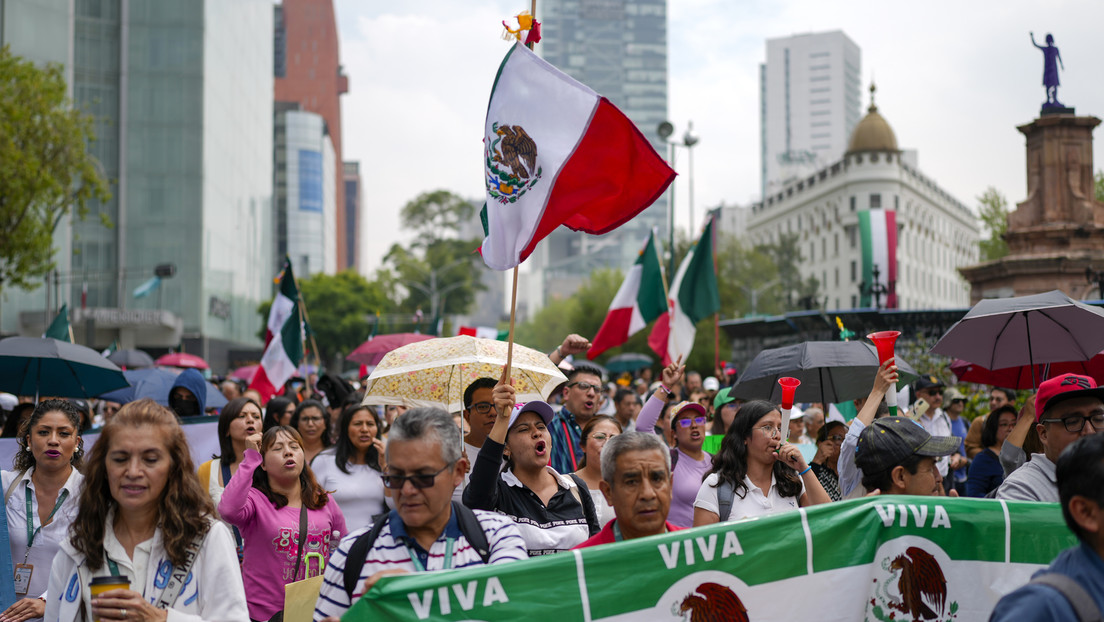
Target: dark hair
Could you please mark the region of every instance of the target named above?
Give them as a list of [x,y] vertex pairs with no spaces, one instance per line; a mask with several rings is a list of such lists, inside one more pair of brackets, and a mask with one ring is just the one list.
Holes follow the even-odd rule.
[[35,406],[31,403],[19,403],[9,413],[5,421],[3,429],[0,433],[0,437],[9,438],[17,438],[19,434],[23,413],[34,410]]
[[981,439],[981,447],[988,448],[996,444],[1000,416],[1006,413],[1011,413],[1015,417],[1018,412],[1016,408],[1009,403],[990,412],[983,424]]
[[392,443],[425,440],[438,443],[441,457],[449,465],[455,464],[463,455],[462,448],[462,438],[458,427],[448,412],[436,407],[417,407],[409,410],[395,420],[390,432],[389,442],[384,452],[389,452]]
[[34,426],[40,421],[42,417],[51,412],[61,412],[67,418],[74,429],[77,441],[77,445],[70,459],[71,466],[79,470],[82,466],[83,446],[83,440],[81,436],[81,416],[77,408],[69,400],[61,399],[47,399],[40,402],[28,419],[20,428],[18,436],[19,449],[13,460],[13,466],[16,471],[26,471],[36,466],[36,461],[32,452],[29,447],[29,435]]
[[614,399],[614,405],[619,404],[627,396],[633,396],[635,400],[639,403],[640,399],[639,395],[633,390],[629,388],[620,388],[616,393]]
[[485,377],[481,377],[472,382],[465,390],[463,396],[463,409],[466,410],[470,408],[474,394],[478,390],[487,388],[492,389],[498,384],[498,380]]
[[174,566],[184,565],[190,544],[208,530],[216,511],[212,499],[200,482],[193,464],[187,439],[174,412],[148,398],[125,404],[103,428],[86,461],[84,483],[79,499],[78,513],[70,529],[70,544],[83,554],[93,572],[104,566],[104,531],[109,527],[108,514],[117,504],[110,491],[106,463],[113,438],[120,430],[147,427],[155,428],[163,442],[172,463],[159,503],[158,522],[167,556]]
[[1099,433],[1080,438],[1068,446],[1062,453],[1057,462],[1056,469],[1056,476],[1060,501],[1064,518],[1070,530],[1082,541],[1088,541],[1090,534],[1086,533],[1070,514],[1069,505],[1073,497],[1082,496],[1093,502],[1100,508],[1104,509],[1104,435]]
[[253,404],[260,412],[261,406],[252,398],[240,397],[229,401],[221,410],[217,427],[220,451],[219,455],[211,457],[217,458],[229,465],[237,461],[238,457],[234,450],[232,441],[229,436],[229,428],[233,420],[239,417],[247,404]]
[[1006,388],[998,387],[993,386],[990,390],[990,394],[993,391],[997,391],[1001,392],[1005,394],[1006,398],[1010,403],[1014,403],[1017,398],[1017,393],[1015,390]]
[[[315,510],[325,507],[328,499],[328,494],[318,483],[305,459],[304,451],[304,465],[299,477],[299,481],[301,488],[301,501],[304,507]],[[263,493],[270,502],[278,509],[285,507],[288,503],[288,499],[285,495],[272,491],[269,484],[268,472],[261,468],[254,470],[252,486]],[[286,434],[302,448],[303,444],[301,436],[295,428],[287,426],[277,426],[265,432],[261,440],[260,452],[263,460],[266,453],[275,442],[280,433]]]
[[846,429],[847,425],[837,420],[832,420],[825,423],[818,432],[815,441],[817,445],[826,441],[831,430],[841,426]]
[[[335,445],[335,461],[337,468],[346,474],[351,474],[347,467],[350,460],[356,457],[357,451],[353,444],[349,435],[348,430],[353,418],[361,411],[368,412],[377,426],[376,438],[380,438],[383,428],[380,418],[375,409],[369,406],[357,404],[345,408],[339,418],[338,435]],[[365,455],[365,464],[379,472],[379,453],[374,444],[367,448]]]
[[[720,450],[713,457],[710,473],[716,473],[718,477],[717,488],[723,482],[728,482],[741,499],[745,498],[749,487],[743,482],[747,474],[747,458],[748,454],[746,442],[754,432],[754,425],[771,412],[779,409],[775,404],[760,399],[744,403],[734,418],[731,427],[722,439]],[[779,494],[784,497],[796,497],[801,494],[802,486],[800,478],[794,470],[780,461],[776,461],[772,468]]]
[[862,484],[868,491],[879,490],[885,493],[892,487],[892,473],[896,466],[902,466],[911,474],[915,475],[921,462],[926,457],[916,454],[912,454],[907,457],[890,468],[878,472],[868,473],[863,470]]
[[595,415],[582,427],[579,444],[584,450],[582,460],[577,464],[580,469],[586,466],[586,462],[585,447],[590,435],[595,427],[602,422],[611,423],[617,427],[619,433],[624,432],[623,426],[616,418],[606,415]]
[[82,432],[91,429],[94,415],[90,402],[80,398],[69,398],[69,402],[75,407],[80,417],[80,424],[77,429]]
[[[567,374],[568,383],[573,382],[578,375],[583,374],[589,374],[598,377],[600,381],[603,377],[602,371],[595,367],[585,364],[580,364],[575,366],[573,370],[569,371]],[[599,392],[602,390],[599,387]]]
[[271,428],[280,425],[280,421],[289,404],[296,404],[296,401],[292,398],[284,396],[275,396],[268,401],[265,407],[265,414],[262,426],[262,431],[266,432]]
[[[323,430],[321,438],[322,444],[324,448],[329,447],[333,444],[330,439],[331,419],[329,411],[319,400],[307,399],[298,405],[288,425],[297,430],[298,430],[301,415],[306,409],[315,408],[319,410],[323,419]],[[302,437],[298,440],[302,445]]]
[[741,399],[734,399],[731,401],[727,402],[719,407],[715,407],[710,432],[713,435],[722,435],[725,433],[724,424],[721,413],[724,408],[730,406],[735,407],[738,411],[741,407],[743,403]]

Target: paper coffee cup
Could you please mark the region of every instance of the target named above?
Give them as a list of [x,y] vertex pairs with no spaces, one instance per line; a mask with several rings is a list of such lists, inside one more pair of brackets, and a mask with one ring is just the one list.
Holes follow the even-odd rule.
[[[108,576],[94,577],[90,583],[90,592],[93,599],[105,592],[117,589],[130,589],[129,577],[122,575]],[[99,622],[98,618],[93,617],[93,622]]]

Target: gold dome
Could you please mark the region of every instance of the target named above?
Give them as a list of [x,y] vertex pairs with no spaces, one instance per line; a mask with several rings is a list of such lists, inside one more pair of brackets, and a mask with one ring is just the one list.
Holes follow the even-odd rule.
[[888,151],[895,152],[899,151],[894,132],[886,120],[879,113],[874,101],[875,87],[872,83],[870,88],[871,96],[871,103],[868,109],[868,113],[856,126],[852,134],[846,154],[871,151]]

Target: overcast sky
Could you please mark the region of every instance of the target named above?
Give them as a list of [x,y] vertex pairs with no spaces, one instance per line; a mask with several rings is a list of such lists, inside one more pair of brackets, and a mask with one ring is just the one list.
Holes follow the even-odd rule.
[[[1038,2],[1029,0],[896,2],[668,0],[669,117],[680,136],[690,119],[702,140],[695,149],[695,215],[722,202],[745,205],[759,197],[758,65],[765,60],[765,39],[801,33],[841,29],[862,49],[863,111],[872,75],[878,85],[878,109],[894,128],[901,149],[918,149],[920,170],[968,206],[991,184],[1014,204],[1025,198],[1024,139],[1015,126],[1032,121],[1044,99],[1041,52],[1030,45],[1029,31],[1040,41],[1052,32],[1064,62],[1058,98],[1082,115],[1104,116],[1104,34],[1104,2],[1097,0]],[[510,45],[499,37],[502,20],[528,7],[529,2],[432,0],[401,2],[336,0],[342,62],[350,79],[350,92],[343,97],[344,158],[361,161],[363,220],[361,269],[370,276],[395,238],[401,206],[422,192],[443,187],[469,198],[482,197],[482,135],[487,99],[497,66]],[[678,159],[678,227],[688,227],[686,158]],[[1097,131],[1094,170],[1104,168],[1104,136]]]

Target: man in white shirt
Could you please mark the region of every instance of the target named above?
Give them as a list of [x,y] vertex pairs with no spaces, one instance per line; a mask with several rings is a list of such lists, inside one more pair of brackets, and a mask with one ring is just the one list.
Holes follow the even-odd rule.
[[[914,393],[918,399],[927,403],[928,409],[916,420],[933,436],[942,437],[951,436],[953,432],[950,418],[942,408],[943,400],[944,383],[935,376],[927,375],[919,378],[914,384]],[[962,468],[966,463],[965,457],[957,451],[950,455],[941,457],[936,462],[936,466],[942,479],[949,484],[948,473],[950,469]]]

